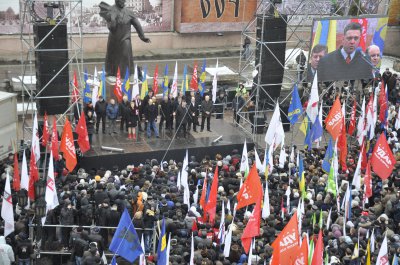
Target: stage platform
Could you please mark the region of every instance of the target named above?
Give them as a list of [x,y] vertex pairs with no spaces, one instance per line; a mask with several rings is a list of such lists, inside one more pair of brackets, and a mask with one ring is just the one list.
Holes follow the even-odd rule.
[[[224,114],[224,119],[219,119],[211,118],[211,132],[207,132],[206,127],[202,133],[199,125],[196,132],[190,131],[184,139],[181,133],[174,137],[175,131],[174,129],[171,134],[168,130],[163,129],[160,133],[160,138],[156,138],[154,134],[148,139],[146,132],[138,132],[138,140],[128,139],[127,133],[119,131],[119,124],[117,124],[118,134],[109,134],[106,129],[107,133],[103,134],[100,127],[99,134],[93,134],[93,141],[92,150],[86,152],[79,162],[79,166],[86,169],[103,167],[106,168],[111,168],[116,165],[120,167],[124,167],[129,164],[137,165],[146,161],[144,160],[154,158],[159,161],[172,159],[178,162],[183,161],[186,149],[189,149],[189,156],[194,155],[199,159],[206,155],[215,156],[216,153],[226,154],[230,153],[233,149],[237,149],[241,152],[245,139],[249,143],[248,150],[254,146],[251,139],[251,135],[247,135],[239,128],[234,126],[232,119],[232,114],[228,112]],[[102,150],[102,146],[122,149],[122,152]],[[214,141],[222,136],[218,142]]]

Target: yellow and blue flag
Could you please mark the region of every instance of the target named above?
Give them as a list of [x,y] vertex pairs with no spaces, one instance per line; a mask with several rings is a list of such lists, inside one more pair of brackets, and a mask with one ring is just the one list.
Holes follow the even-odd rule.
[[301,101],[299,96],[298,87],[296,83],[293,90],[293,91],[291,100],[288,111],[288,118],[289,120],[292,125],[296,123],[298,119],[302,114],[302,108]]
[[323,133],[323,129],[318,116],[320,115],[317,115],[315,122],[312,124],[311,129],[311,141],[313,142],[317,140],[318,138],[322,137]]
[[127,66],[125,75],[122,85],[122,90],[124,94],[124,95],[128,96],[128,100],[131,101],[130,84],[129,76],[130,77],[129,69]]
[[203,97],[205,89],[206,73],[206,60],[204,57],[200,78],[200,84],[201,86],[200,91],[200,95]]
[[142,83],[140,98],[143,100],[144,98],[148,93],[148,89],[147,72],[147,66],[145,66],[143,71],[144,71]]
[[140,241],[135,229],[128,212],[126,208],[125,209],[120,220],[116,231],[110,244],[109,249],[111,251],[116,255],[119,255],[131,263],[133,263],[136,259],[138,257],[143,254],[143,250],[141,246]]
[[399,265],[398,262],[398,258],[396,254],[395,254],[392,261],[392,265]]
[[166,64],[164,72],[164,75],[162,84],[163,92],[163,97],[167,91],[168,94],[169,79],[168,78],[168,64]]
[[331,137],[328,144],[328,145],[323,162],[322,163],[322,168],[325,172],[329,173],[330,171],[331,164],[333,157],[334,150],[333,149],[333,142]]
[[373,37],[372,42],[372,44],[377,45],[380,49],[381,56],[383,55],[384,45],[384,43],[386,36],[387,29],[388,17],[383,17],[385,18],[379,18],[378,21]]
[[313,47],[317,45],[318,44],[322,45],[326,45],[329,53],[335,51],[336,49],[336,37],[337,25],[336,20],[320,20],[322,21],[317,21],[317,27],[315,31],[314,39],[313,43]]
[[188,85],[187,70],[187,66],[186,64],[184,65],[183,76],[182,84],[181,88],[182,86],[182,92],[184,96],[185,94],[188,89]]
[[312,139],[310,123],[307,123],[306,126],[306,132],[304,142],[305,147],[307,147],[307,151],[308,150],[310,151],[312,147]]
[[84,76],[84,87],[85,87],[83,91],[83,103],[85,103],[85,104],[91,101],[91,92],[90,87],[87,81],[88,81],[88,76],[87,69],[85,69]]
[[165,218],[163,218],[162,223],[161,231],[159,239],[157,254],[157,265],[167,265],[167,254],[168,256],[167,249],[167,242],[166,233],[165,222]]
[[103,66],[102,71],[101,78],[99,88],[98,94],[99,96],[101,95],[105,101],[106,99],[106,83],[104,67]]

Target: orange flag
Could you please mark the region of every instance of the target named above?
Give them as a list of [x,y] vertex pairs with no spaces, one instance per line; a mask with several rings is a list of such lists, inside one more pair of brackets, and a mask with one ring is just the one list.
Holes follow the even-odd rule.
[[17,153],[14,153],[14,163],[13,167],[14,171],[13,183],[13,187],[14,191],[19,191],[20,189],[20,175],[18,165],[18,157]]
[[204,179],[203,184],[202,194],[201,195],[199,204],[205,213],[206,205],[207,188],[207,175]]
[[298,254],[293,263],[294,265],[301,264],[308,264],[308,246],[306,237],[304,237],[302,243],[301,247],[299,249]]
[[316,245],[315,246],[314,252],[312,260],[311,265],[322,265],[323,263],[323,254],[324,248],[322,234],[322,230],[320,230],[319,233]]
[[371,163],[373,171],[383,180],[387,179],[391,174],[394,168],[394,166],[396,162],[396,160],[387,142],[386,137],[384,133],[381,133],[381,134],[374,147],[374,149],[371,158]]
[[246,254],[249,252],[251,244],[253,237],[259,236],[260,232],[261,212],[261,196],[259,196],[254,208],[253,212],[249,219],[241,237],[242,245],[244,249]]
[[28,196],[32,201],[35,200],[35,195],[34,186],[35,182],[37,182],[39,178],[39,174],[38,169],[36,163],[35,154],[32,147],[32,149],[31,152],[29,170],[29,179]]
[[207,203],[205,207],[207,212],[209,216],[209,221],[212,225],[214,222],[214,218],[215,220],[217,202],[218,184],[218,167],[216,167],[212,183],[211,187],[210,192]]
[[340,134],[342,130],[342,125],[343,115],[341,105],[339,98],[340,97],[337,97],[328,115],[325,120],[326,130],[330,133],[332,137],[334,142],[336,141]]
[[72,103],[76,102],[78,100],[79,96],[78,80],[77,79],[76,71],[74,69],[73,80],[72,97]]
[[75,149],[73,135],[71,125],[68,119],[66,119],[66,120],[63,131],[60,147],[60,151],[62,151],[65,159],[66,161],[66,167],[69,171],[73,171],[77,163],[76,151]]
[[59,145],[58,140],[58,133],[57,128],[56,119],[54,116],[53,120],[53,124],[51,140],[51,148],[53,156],[53,157],[57,162],[59,159],[59,154],[58,149]]
[[78,139],[77,142],[82,153],[84,153],[90,150],[90,143],[89,141],[87,129],[85,116],[82,112],[82,114],[79,119],[78,123],[75,129],[75,131],[78,135]]
[[255,164],[254,163],[249,173],[247,178],[244,182],[242,186],[237,195],[237,201],[238,201],[236,209],[239,209],[249,205],[255,203],[259,200],[262,195],[262,188],[260,178],[257,172],[257,169]]
[[154,72],[153,81],[153,95],[157,95],[158,91],[158,64],[157,64]]
[[289,222],[282,231],[272,244],[271,246],[275,249],[276,248],[280,249],[279,253],[280,257],[279,258],[280,264],[292,264],[297,256],[299,241],[298,224],[298,220],[297,213],[295,213]]

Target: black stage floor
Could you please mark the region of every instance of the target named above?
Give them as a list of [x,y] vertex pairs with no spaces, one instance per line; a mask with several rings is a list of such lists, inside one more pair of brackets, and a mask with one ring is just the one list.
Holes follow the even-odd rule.
[[[107,167],[115,165],[126,166],[128,162],[136,165],[143,162],[148,158],[155,158],[160,160],[173,159],[177,161],[183,160],[184,152],[185,149],[194,149],[197,151],[192,151],[192,155],[202,155],[207,152],[207,148],[211,148],[209,154],[214,155],[220,151],[222,153],[228,153],[233,150],[232,148],[241,150],[245,139],[250,143],[252,142],[250,135],[246,135],[240,128],[234,126],[232,119],[230,112],[223,120],[219,119],[211,118],[211,132],[207,132],[206,127],[202,133],[198,125],[197,132],[190,131],[184,139],[181,134],[175,135],[175,129],[171,133],[167,130],[163,129],[160,133],[160,138],[156,138],[154,134],[148,139],[146,132],[138,132],[138,136],[137,140],[129,139],[127,133],[119,131],[119,125],[117,123],[118,133],[111,135],[107,133],[103,134],[100,129],[99,134],[94,134],[92,149],[84,154],[80,161],[81,166],[85,168],[93,166],[100,166]],[[123,152],[105,150],[101,147],[109,147],[122,149]],[[221,136],[223,137],[216,143],[212,142]]]

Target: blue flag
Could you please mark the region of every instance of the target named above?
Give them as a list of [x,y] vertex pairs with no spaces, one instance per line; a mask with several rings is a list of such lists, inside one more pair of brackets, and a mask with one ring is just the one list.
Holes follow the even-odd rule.
[[318,114],[314,123],[311,127],[311,138],[312,142],[316,141],[318,138],[322,137],[323,133],[323,129],[318,116],[319,116]]
[[307,126],[306,129],[306,136],[304,140],[304,145],[307,146],[307,150],[309,150],[310,151],[312,147],[312,138],[310,126],[310,122],[308,122],[306,126]]
[[143,252],[140,241],[130,217],[128,212],[126,208],[125,208],[118,225],[117,230],[116,230],[110,245],[109,250],[131,262],[131,263],[135,261],[137,257],[144,253]]
[[100,88],[101,92],[100,91],[99,95],[102,95],[103,99],[106,100],[106,80],[104,66],[102,69],[101,80],[101,84]]
[[298,164],[299,177],[301,178],[302,175],[304,171],[304,164],[303,160],[302,155],[299,155],[299,166]]
[[201,87],[200,92],[201,97],[203,97],[205,90],[206,71],[206,60],[204,57],[202,68],[202,72],[200,76],[200,83]]
[[164,75],[162,84],[163,92],[163,97],[168,91],[169,82],[168,75],[168,64],[166,64],[164,72]]
[[158,247],[157,252],[157,256],[158,262],[157,260],[157,265],[167,265],[167,254],[168,256],[167,249],[167,240],[166,235],[165,220],[163,217],[161,231],[159,239]]
[[85,87],[83,91],[83,101],[85,104],[91,101],[91,92],[90,87],[87,81],[88,80],[88,76],[87,69],[85,69],[84,76],[84,83]]
[[394,255],[392,263],[392,265],[400,265],[398,263],[398,259],[397,255]]
[[328,145],[323,162],[322,163],[322,169],[327,173],[331,172],[330,171],[331,163],[333,156],[333,142],[331,137],[328,144]]
[[298,119],[302,114],[302,108],[301,101],[299,96],[297,84],[295,84],[290,104],[288,111],[288,118],[291,124],[292,125],[296,123]]

